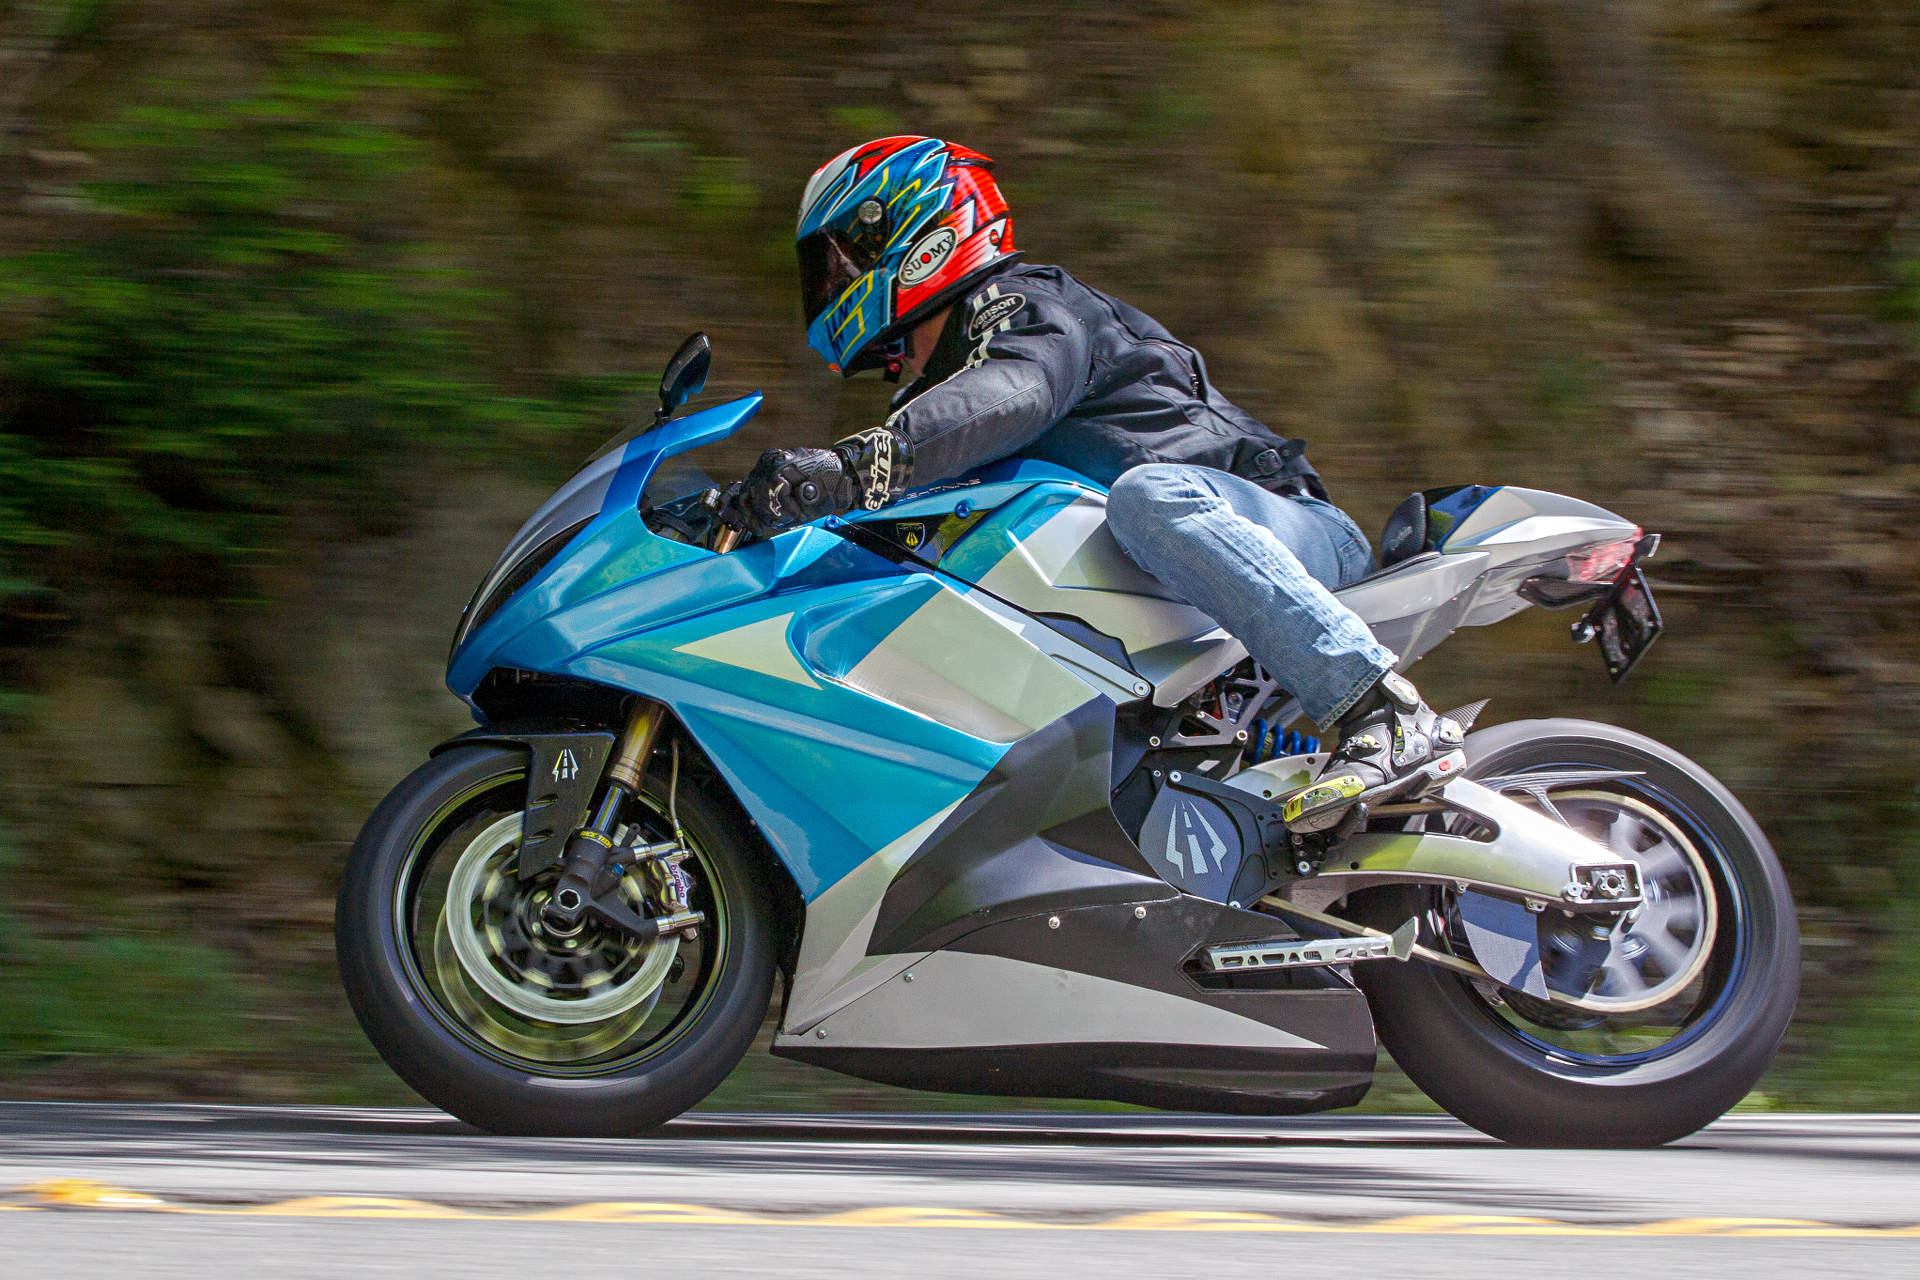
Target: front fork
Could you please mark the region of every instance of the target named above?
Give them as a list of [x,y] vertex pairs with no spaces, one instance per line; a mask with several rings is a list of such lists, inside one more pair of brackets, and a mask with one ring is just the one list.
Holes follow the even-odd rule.
[[[542,925],[558,938],[577,934],[588,919],[644,940],[656,939],[680,931],[690,939],[705,916],[687,905],[687,878],[678,866],[688,854],[676,825],[674,840],[622,847],[615,839],[626,804],[642,792],[649,760],[670,713],[662,703],[640,698],[614,748],[603,776],[603,791],[588,823],[569,838],[560,862],[560,874],[551,897],[541,910]],[[616,892],[620,878],[629,873],[653,871],[669,910],[661,916],[640,916]]]

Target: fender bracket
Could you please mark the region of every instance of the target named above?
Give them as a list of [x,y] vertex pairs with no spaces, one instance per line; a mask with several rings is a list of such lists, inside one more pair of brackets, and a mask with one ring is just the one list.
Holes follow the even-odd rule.
[[523,881],[559,864],[568,838],[588,822],[590,806],[612,751],[616,735],[608,730],[588,730],[572,725],[507,724],[483,726],[437,745],[430,754],[437,755],[456,746],[477,743],[524,747],[529,753],[528,783],[517,875]]

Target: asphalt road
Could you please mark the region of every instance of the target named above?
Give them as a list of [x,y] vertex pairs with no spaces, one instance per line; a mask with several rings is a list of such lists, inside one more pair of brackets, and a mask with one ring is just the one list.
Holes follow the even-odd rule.
[[1664,1151],[1560,1152],[1507,1149],[1445,1119],[1336,1116],[1274,1121],[1142,1115],[691,1117],[644,1141],[569,1141],[488,1138],[436,1112],[0,1103],[0,1273],[29,1277],[268,1274],[272,1276],[642,1274],[662,1268],[699,1275],[978,1277],[984,1267],[1011,1274],[1215,1276],[1238,1266],[1266,1273],[1478,1275],[1506,1265],[1552,1274],[1638,1266],[1670,1276],[1920,1275],[1920,1116],[1735,1117]]

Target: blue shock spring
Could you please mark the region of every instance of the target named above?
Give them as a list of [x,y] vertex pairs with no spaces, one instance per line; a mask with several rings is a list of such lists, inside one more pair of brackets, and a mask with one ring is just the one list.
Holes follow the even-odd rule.
[[1318,738],[1292,730],[1284,730],[1278,725],[1270,725],[1263,719],[1257,719],[1251,724],[1247,763],[1252,764],[1279,757],[1315,753],[1321,748]]

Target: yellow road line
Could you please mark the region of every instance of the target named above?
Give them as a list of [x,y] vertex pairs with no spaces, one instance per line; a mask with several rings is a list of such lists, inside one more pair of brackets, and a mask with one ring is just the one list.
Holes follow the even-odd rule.
[[913,1206],[880,1206],[823,1214],[769,1214],[674,1202],[594,1202],[527,1211],[470,1210],[413,1199],[365,1196],[305,1197],[263,1204],[227,1205],[166,1201],[160,1197],[79,1179],[38,1182],[14,1189],[21,1201],[0,1205],[0,1210],[77,1209],[220,1216],[493,1221],[529,1221],[777,1227],[831,1227],[1099,1231],[1146,1231],[1623,1237],[1920,1238],[1920,1224],[1895,1227],[1859,1227],[1799,1219],[1727,1217],[1673,1219],[1635,1223],[1582,1223],[1535,1217],[1496,1215],[1417,1215],[1365,1221],[1315,1221],[1254,1212],[1210,1211],[1154,1211],[1094,1219],[1036,1220],[971,1209]]

